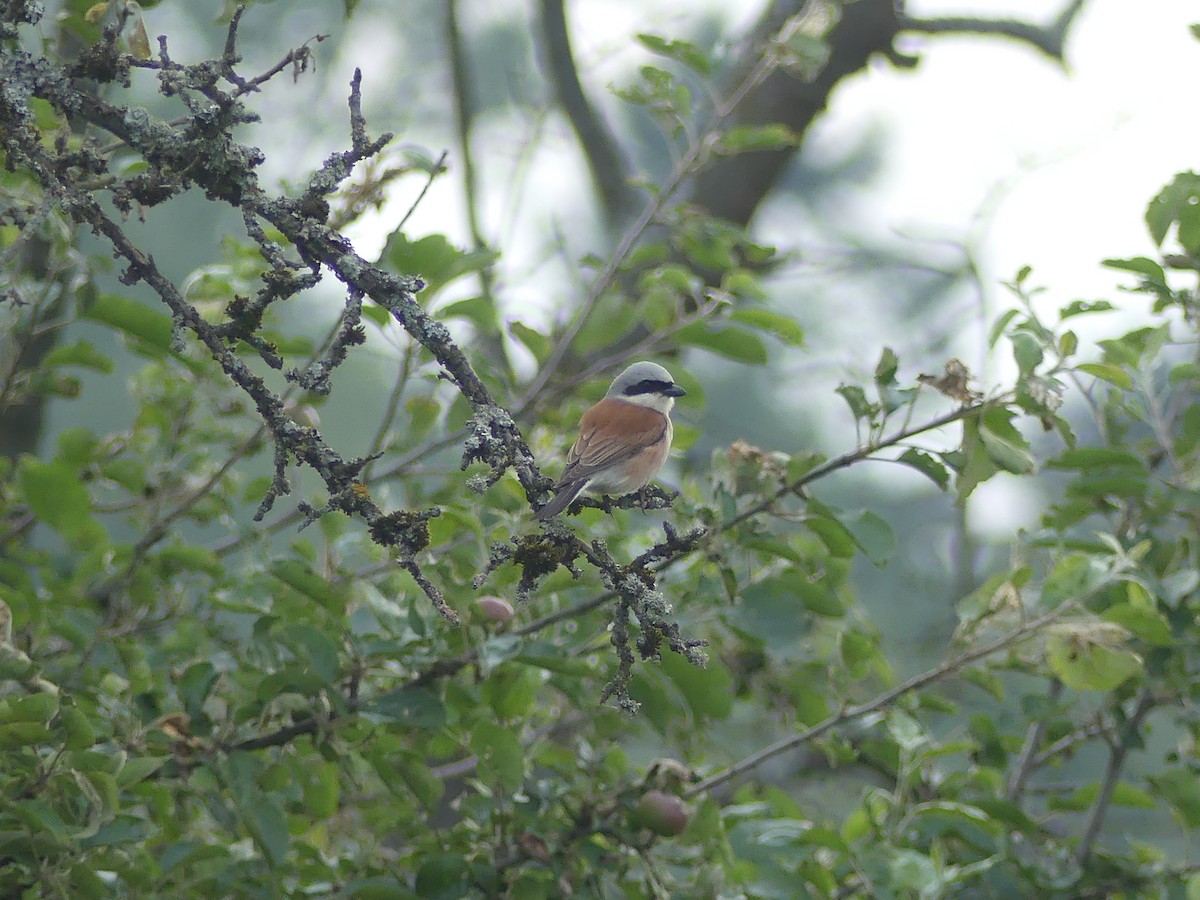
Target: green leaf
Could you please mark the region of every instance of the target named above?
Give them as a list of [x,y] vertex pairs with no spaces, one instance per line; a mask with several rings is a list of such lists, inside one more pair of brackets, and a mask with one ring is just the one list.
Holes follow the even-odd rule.
[[484,675],[490,674],[491,670],[505,662],[518,656],[524,647],[524,640],[520,635],[512,634],[499,634],[489,638],[480,646],[478,656],[481,669]]
[[83,308],[81,314],[83,318],[107,325],[137,339],[140,349],[152,351],[150,355],[157,357],[165,356],[170,349],[172,338],[172,322],[170,317],[138,301],[116,295],[98,295]]
[[[1115,307],[1111,302],[1103,300],[1097,301],[1090,301],[1076,300],[1059,310],[1059,317],[1063,320],[1079,315],[1112,311]],[[1106,264],[1120,261],[1108,260]]]
[[204,711],[204,704],[220,676],[210,661],[196,662],[187,668],[174,686],[184,704],[184,712],[193,719],[197,719]]
[[220,577],[225,571],[222,561],[212,550],[202,547],[177,544],[164,548],[155,558],[167,574],[175,574],[179,572],[200,572],[215,578]]
[[525,752],[514,730],[487,720],[476,723],[471,735],[470,748],[479,760],[478,774],[486,783],[498,785],[508,790],[517,789],[524,779]]
[[290,847],[290,839],[286,818],[280,805],[274,797],[260,793],[252,796],[238,796],[236,800],[243,823],[252,838],[272,868],[277,868],[284,862]]
[[18,464],[18,479],[26,500],[36,517],[69,539],[79,536],[91,522],[91,500],[75,469],[57,462],[42,462],[30,457],[23,457]]
[[896,353],[889,347],[884,347],[875,369],[874,378],[876,384],[880,391],[880,395],[883,396],[886,388],[896,383],[896,374],[899,363]]
[[161,848],[158,855],[158,860],[161,871],[165,874],[182,865],[188,865],[206,861],[220,861],[226,865],[218,864],[218,868],[225,869],[230,855],[227,848],[213,844],[205,844],[194,841],[177,841]]
[[1144,473],[1130,473],[1118,471],[1112,474],[1093,474],[1086,471],[1066,485],[1066,492],[1069,497],[1119,497],[1126,501],[1130,499],[1143,497],[1149,487]]
[[1196,772],[1181,768],[1175,768],[1161,774],[1149,776],[1147,779],[1161,798],[1167,801],[1188,828],[1200,827],[1200,779]]
[[1126,450],[1114,448],[1098,447],[1085,447],[1067,450],[1046,464],[1048,468],[1072,470],[1084,470],[1102,468],[1128,468],[1145,471],[1145,463],[1143,459]]
[[498,252],[487,250],[463,250],[455,247],[444,234],[431,234],[413,241],[402,231],[395,231],[389,237],[380,258],[379,263],[396,272],[420,277],[427,284],[421,295],[424,299],[434,296],[446,285],[462,276],[489,268],[499,257]]
[[946,465],[925,452],[910,447],[899,457],[897,461],[916,469],[930,479],[942,490],[946,490],[949,483],[950,472]]
[[76,366],[89,369],[107,374],[113,372],[113,362],[109,357],[99,351],[91,342],[84,340],[78,340],[71,344],[55,346],[43,359],[43,365],[47,367],[70,366]]
[[89,836],[80,837],[80,847],[87,848],[131,844],[136,845],[141,844],[153,834],[153,829],[144,819],[129,815],[119,815]]
[[399,722],[418,728],[434,730],[442,727],[446,719],[445,709],[439,697],[428,689],[412,687],[408,687],[383,694],[374,700],[368,708],[373,717]]
[[1011,422],[1015,414],[1009,409],[999,408],[986,411],[981,418],[978,436],[981,444],[989,459],[999,468],[1017,474],[1029,474],[1036,469],[1027,441]]
[[761,125],[737,125],[730,128],[722,134],[715,149],[716,153],[730,156],[749,151],[764,151],[794,148],[798,146],[800,138],[790,127],[781,123],[770,123]]
[[[1143,276],[1150,281],[1156,284],[1166,285],[1166,278],[1164,269],[1157,261],[1144,257],[1134,257],[1125,259],[1104,259],[1102,265],[1116,270],[1132,272]],[[1088,308],[1080,310],[1084,312],[1112,310],[1113,306],[1105,301],[1100,301],[1095,304],[1085,304],[1080,300],[1071,305],[1080,304]]]
[[1067,600],[1081,597],[1092,590],[1105,576],[1104,567],[1090,555],[1083,553],[1075,553],[1064,558],[1053,567],[1043,583],[1040,602],[1043,608],[1050,609],[1056,608]]
[[856,630],[848,630],[839,633],[839,653],[842,661],[848,669],[853,678],[862,678],[869,674],[880,655],[876,644],[868,635]]
[[814,452],[802,452],[794,455],[787,461],[786,478],[789,483],[795,483],[826,461],[826,457],[822,454]]
[[1126,782],[1121,781],[1115,785],[1111,796],[1112,805],[1130,808],[1151,810],[1156,808],[1157,804],[1150,794]]
[[459,317],[467,319],[483,329],[490,331],[499,330],[500,324],[495,305],[485,297],[477,296],[450,303],[437,310],[438,317],[443,319]]
[[437,855],[424,859],[417,871],[414,884],[415,896],[423,898],[438,898],[445,899],[469,896],[467,862],[461,853]]
[[541,671],[525,666],[510,663],[497,668],[490,673],[481,688],[481,697],[491,708],[497,719],[504,721],[517,719],[528,714],[543,684],[543,679]]
[[523,664],[561,675],[577,678],[585,677],[593,673],[594,665],[586,659],[560,656],[561,648],[548,642],[538,642],[534,644],[526,644],[527,650],[515,658]]
[[386,327],[392,319],[392,315],[389,310],[369,300],[363,302],[362,311],[362,315],[368,320],[382,328]]
[[708,55],[694,43],[684,40],[667,39],[650,33],[640,33],[634,36],[637,41],[653,53],[673,59],[701,74],[709,74],[712,66]]
[[386,782],[389,782],[393,773],[399,776],[408,790],[427,808],[432,808],[443,797],[445,786],[443,780],[436,775],[417,752],[405,752],[393,756],[369,757]]
[[77,469],[84,467],[94,459],[99,443],[99,438],[90,429],[83,427],[66,428],[57,438],[58,456],[60,460]]
[[845,384],[840,384],[835,392],[845,400],[856,420],[870,420],[875,409],[874,405],[869,402],[863,389],[859,385]]
[[0,750],[16,750],[48,742],[52,736],[52,731],[42,722],[20,721],[0,725]]
[[739,328],[728,327],[711,330],[708,322],[696,322],[676,332],[676,340],[682,345],[699,347],[735,361],[758,365],[765,364],[768,358],[766,347],[757,335]]
[[891,879],[890,884],[904,892],[910,891],[919,896],[932,896],[941,885],[942,879],[938,865],[928,856],[915,850],[891,848],[890,852],[889,871]]
[[1005,331],[1007,327],[1014,318],[1020,314],[1020,310],[1016,309],[1009,309],[996,320],[989,334],[988,344],[989,348],[993,348]]
[[312,626],[301,624],[290,624],[281,629],[280,636],[281,642],[291,649],[298,662],[308,667],[329,685],[337,679],[339,672],[339,654],[337,645],[326,635]]
[[5,812],[27,826],[35,833],[49,835],[61,841],[66,841],[71,830],[58,813],[51,805],[39,798],[32,798],[21,800],[11,799]]
[[1131,390],[1133,381],[1127,371],[1115,365],[1104,363],[1083,363],[1076,366],[1077,370],[1091,375],[1124,390]]
[[[974,490],[998,472],[998,468],[983,444],[982,429],[980,425],[980,416],[971,416],[971,418],[962,420],[962,449],[960,454],[946,455],[946,462],[958,465],[958,477],[954,481],[955,490],[959,492],[959,504],[964,503]],[[961,464],[954,463],[954,456],[961,456]]]
[[763,308],[747,308],[734,311],[729,318],[733,321],[741,322],[759,330],[768,332],[788,346],[802,346],[804,341],[804,330],[796,320],[787,315]]
[[839,520],[831,516],[819,515],[810,515],[805,517],[804,523],[818,538],[835,558],[848,559],[854,555],[856,544],[853,534]]
[[273,562],[269,567],[270,574],[280,581],[309,598],[330,612],[339,615],[344,611],[345,603],[344,591],[337,590],[329,584],[327,580],[317,575],[302,561],[291,559],[281,559]]
[[9,697],[0,702],[0,723],[27,722],[46,723],[59,710],[59,699],[57,695],[49,692],[40,692],[22,697]]
[[886,718],[888,733],[901,749],[911,752],[929,744],[931,739],[917,720],[902,710],[894,709],[888,713]]
[[1007,829],[977,806],[951,801],[932,801],[916,804],[912,808],[910,814],[917,832],[924,838],[952,836],[967,841],[970,845],[983,849],[996,849],[996,840]]
[[1110,691],[1142,670],[1142,660],[1135,652],[1126,649],[1106,646],[1089,639],[1087,625],[1068,633],[1054,633],[1047,638],[1045,658],[1052,671],[1066,686],[1075,690]]
[[162,768],[171,758],[165,756],[157,757],[146,756],[127,758],[116,776],[118,786],[123,789],[128,788],[142,781]]
[[783,660],[798,658],[807,652],[802,641],[812,628],[810,614],[794,588],[798,579],[785,575],[753,583],[743,591],[739,602],[730,615],[730,623],[740,630],[760,640],[772,658]]
[[1018,331],[1011,336],[1015,360],[1022,375],[1031,374],[1044,359],[1044,350],[1039,341],[1032,335],[1024,331]]
[[1172,647],[1177,644],[1177,640],[1172,633],[1167,619],[1155,609],[1123,603],[1109,608],[1102,613],[1102,619],[1120,625],[1138,638],[1154,646],[1165,647]]
[[732,679],[729,672],[721,662],[713,657],[704,669],[694,665],[681,655],[664,649],[661,662],[662,668],[683,694],[697,719],[723,719],[729,716],[732,709],[733,694]]
[[61,709],[57,725],[63,730],[63,746],[68,750],[85,750],[90,748],[96,743],[96,734],[94,726],[88,716],[78,708],[68,706]]
[[301,762],[300,781],[306,812],[313,817],[319,819],[327,818],[335,814],[339,808],[340,782],[338,767],[334,764],[318,758],[312,758]]
[[896,548],[896,539],[891,527],[882,517],[870,510],[866,510],[850,523],[849,529],[856,542],[871,562],[877,566],[882,567],[888,562]]
[[[1181,220],[1200,200],[1200,176],[1192,172],[1179,173],[1150,203],[1144,216],[1152,238],[1157,246],[1161,246],[1170,229],[1171,225]],[[1181,242],[1190,253],[1195,249],[1189,246],[1181,237]]]
[[534,329],[520,322],[514,321],[509,324],[509,330],[531,353],[539,363],[545,361],[549,356],[552,350],[552,344],[548,337]]
[[405,409],[409,416],[408,439],[417,439],[425,435],[436,422],[442,411],[441,405],[431,397],[423,396],[414,396],[405,401]]

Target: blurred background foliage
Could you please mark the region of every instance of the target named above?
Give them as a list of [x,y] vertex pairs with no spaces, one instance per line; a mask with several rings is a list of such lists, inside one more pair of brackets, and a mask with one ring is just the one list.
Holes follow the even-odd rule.
[[[67,218],[40,176],[5,142],[0,371],[0,686],[0,881],[11,896],[1118,896],[1191,896],[1198,888],[1186,850],[1200,817],[1195,758],[1197,385],[1194,279],[1200,252],[1196,175],[1182,173],[1147,204],[1146,227],[1161,256],[1107,260],[1128,282],[1121,297],[1053,300],[1027,268],[1013,274],[996,309],[972,244],[895,238],[845,216],[845,199],[876,176],[889,147],[871,127],[834,164],[805,154],[804,141],[841,82],[868,65],[917,66],[896,37],[977,32],[1061,62],[1079,2],[1039,27],[1002,20],[920,20],[881,2],[766,4],[738,25],[711,14],[669,16],[670,31],[633,33],[612,52],[630,63],[608,84],[572,51],[593,4],[251,3],[240,24],[238,73],[251,78],[292,57],[245,102],[262,118],[235,128],[235,140],[263,149],[262,185],[298,196],[314,169],[349,144],[348,80],[361,67],[367,128],[399,135],[332,196],[325,220],[384,270],[423,278],[418,300],[451,334],[552,473],[581,413],[629,358],[659,359],[689,392],[676,411],[676,457],[662,478],[681,492],[664,521],[705,536],[648,567],[685,638],[709,641],[704,669],[662,646],[623,662],[610,584],[582,560],[580,578],[551,562],[524,605],[517,602],[524,567],[487,563],[535,534],[526,493],[510,475],[478,494],[459,464],[472,410],[433,357],[383,307],[364,301],[365,336],[320,395],[268,367],[261,346],[233,342],[239,357],[345,458],[377,454],[359,477],[384,510],[439,508],[418,561],[464,622],[450,625],[359,520],[331,512],[303,530],[297,500],[323,505],[323,479],[293,467],[293,489],[261,523],[253,515],[272,483],[272,436],[247,398],[144,285],[123,285],[109,244]],[[64,2],[35,24],[22,2],[4,5],[5,116],[63,155],[89,145],[106,160],[104,173],[71,172],[77,188],[105,198],[159,171],[139,151],[16,84],[20,59],[66,64],[106,40],[152,64],[161,33],[178,63],[219,57],[233,5]],[[119,224],[210,325],[232,322],[231,298],[256,296],[273,272],[238,211],[193,189],[131,208]],[[343,317],[344,288],[332,277],[269,309],[257,335],[301,373],[326,352]],[[588,509],[565,523],[627,564],[661,539],[663,514]],[[129,82],[93,84],[96,95],[167,122],[196,113],[136,66]],[[1009,515],[999,483],[1042,497],[1037,526],[996,539],[967,520]],[[796,239],[784,245],[757,225],[768,203],[796,220]],[[599,699],[613,685],[640,708],[633,716]]]

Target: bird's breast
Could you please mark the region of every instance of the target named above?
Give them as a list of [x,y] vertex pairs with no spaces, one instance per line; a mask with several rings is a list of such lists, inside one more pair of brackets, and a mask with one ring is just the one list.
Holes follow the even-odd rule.
[[612,493],[627,493],[638,490],[651,482],[662,466],[668,454],[670,444],[668,432],[667,439],[659,441],[625,461],[594,475],[589,484],[590,489]]

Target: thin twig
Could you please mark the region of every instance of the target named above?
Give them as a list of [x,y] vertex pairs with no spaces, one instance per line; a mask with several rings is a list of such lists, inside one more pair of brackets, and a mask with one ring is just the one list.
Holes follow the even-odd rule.
[[[1007,787],[1006,796],[1011,801],[1018,799],[1025,789],[1028,778],[1035,768],[1036,752],[1044,737],[1048,722],[1047,716],[1039,716],[1029,727],[1026,738]],[[1053,679],[1048,690],[1048,698],[1052,703],[1057,702],[1063,691],[1063,683],[1057,679]]]
[[1046,626],[1079,607],[1085,600],[1110,584],[1111,580],[1106,578],[1082,596],[1071,599],[1010,633],[982,646],[966,652],[925,672],[912,677],[865,703],[847,707],[809,728],[780,740],[705,778],[688,789],[685,796],[689,798],[702,794],[756,768],[772,758],[797,748],[848,722],[885,708],[901,697],[942,679],[979,660],[1006,649],[1032,636]]
[[1111,747],[1098,794],[1094,802],[1076,853],[1076,860],[1081,866],[1087,862],[1101,830],[1128,753],[1135,741],[1140,739],[1138,732],[1144,718],[1155,706],[1153,695],[1148,687],[1144,687],[1140,692],[1136,706],[1130,716],[1122,725],[1119,733]]

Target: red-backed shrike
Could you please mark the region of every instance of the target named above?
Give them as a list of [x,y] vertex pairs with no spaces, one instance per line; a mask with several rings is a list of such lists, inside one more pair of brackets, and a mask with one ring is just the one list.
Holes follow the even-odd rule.
[[533,515],[535,519],[544,520],[560,513],[584,490],[624,494],[639,490],[655,477],[668,455],[673,435],[670,413],[676,399],[686,393],[663,367],[650,362],[637,362],[626,369],[614,380],[606,395],[581,417],[579,437],[568,453],[567,465],[556,486],[556,495]]

